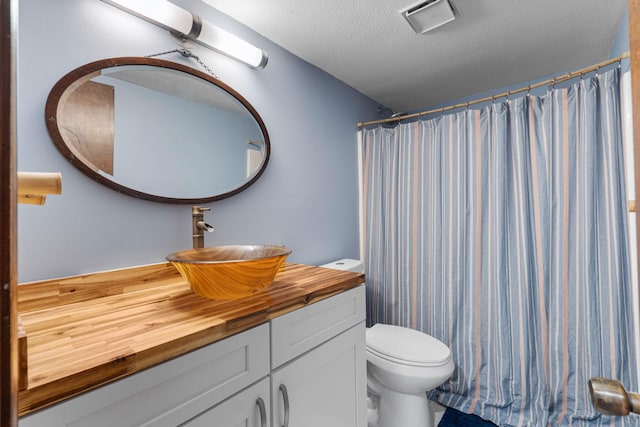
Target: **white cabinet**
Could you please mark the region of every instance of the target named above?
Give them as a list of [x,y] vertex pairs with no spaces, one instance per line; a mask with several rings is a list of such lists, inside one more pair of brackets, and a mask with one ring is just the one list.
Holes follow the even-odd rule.
[[264,324],[43,410],[20,418],[19,427],[56,427],[213,426],[280,427],[288,416],[288,427],[366,427],[366,386],[364,285],[286,314]]
[[274,426],[305,427],[366,427],[366,365],[364,359],[364,324],[361,323],[282,367],[272,373],[273,418]]
[[364,285],[271,320],[273,427],[366,427],[366,370],[365,347],[365,304]]
[[109,427],[160,426],[175,427],[268,375],[269,369],[269,324],[264,324],[143,371],[38,412],[20,418],[19,427]]
[[271,366],[273,370],[283,364],[338,335],[342,332],[365,320],[365,293],[364,284],[358,287],[294,311],[271,320],[271,341],[272,355]]

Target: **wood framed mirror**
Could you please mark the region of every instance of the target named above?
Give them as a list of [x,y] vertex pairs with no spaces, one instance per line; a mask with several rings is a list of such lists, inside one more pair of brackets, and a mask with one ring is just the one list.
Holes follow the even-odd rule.
[[96,61],[82,66],[68,73],[55,84],[48,97],[45,110],[47,128],[53,142],[65,158],[89,177],[119,192],[140,198],[160,202],[182,204],[205,203],[229,197],[245,189],[256,181],[266,169],[270,155],[270,141],[264,122],[251,104],[235,90],[214,77],[182,64],[155,58],[122,57]]

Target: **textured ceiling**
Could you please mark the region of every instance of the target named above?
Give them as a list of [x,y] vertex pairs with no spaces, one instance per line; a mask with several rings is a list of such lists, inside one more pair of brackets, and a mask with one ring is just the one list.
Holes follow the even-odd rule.
[[591,65],[607,58],[626,9],[626,0],[450,0],[458,16],[454,21],[423,35],[416,35],[398,11],[413,2],[409,0],[203,0],[296,55],[320,68],[394,111],[413,111],[473,94]]

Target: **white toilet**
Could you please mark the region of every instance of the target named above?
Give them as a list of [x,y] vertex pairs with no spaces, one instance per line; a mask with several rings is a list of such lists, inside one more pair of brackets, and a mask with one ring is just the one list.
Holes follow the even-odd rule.
[[377,324],[366,330],[367,381],[370,404],[369,427],[433,427],[433,421],[426,392],[444,383],[453,374],[454,366],[449,348],[440,341],[424,333],[404,327],[381,324]]
[[[450,349],[443,343],[435,338],[416,330],[398,326],[377,324],[366,330],[367,385],[368,389],[368,427],[433,427],[433,421],[426,392],[444,383],[453,374],[454,366]],[[362,264],[359,260],[343,259],[322,266],[322,267],[361,272]]]

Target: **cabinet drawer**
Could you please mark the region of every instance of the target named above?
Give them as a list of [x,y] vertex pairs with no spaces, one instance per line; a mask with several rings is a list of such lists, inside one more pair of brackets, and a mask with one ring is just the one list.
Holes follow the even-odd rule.
[[[201,414],[185,423],[180,425],[180,427],[228,427],[247,426],[251,427],[263,425],[267,425],[270,418],[271,409],[270,398],[270,382],[268,377],[256,384],[231,397],[227,400]],[[261,399],[262,414],[258,403]]]
[[271,322],[272,353],[271,366],[274,369],[324,342],[355,325],[365,319],[365,287],[362,285],[358,287],[294,311],[274,319]]
[[59,426],[78,427],[175,426],[210,408],[228,397],[269,374],[269,329],[267,323],[243,332],[93,391],[84,394],[52,407],[20,419],[20,427],[55,427]]

